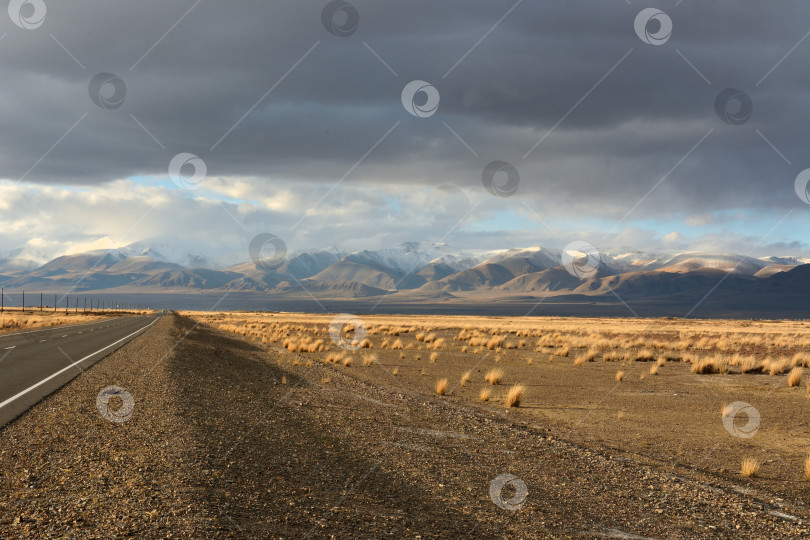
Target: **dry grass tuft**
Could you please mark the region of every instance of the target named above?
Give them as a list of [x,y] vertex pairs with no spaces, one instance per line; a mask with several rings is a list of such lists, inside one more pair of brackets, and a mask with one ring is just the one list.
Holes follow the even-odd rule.
[[782,357],[774,359],[769,357],[765,360],[764,364],[764,368],[768,371],[771,376],[782,374],[788,372],[790,368],[791,359],[786,357]]
[[618,371],[615,376],[617,382],[621,382],[623,379],[625,374],[624,371]]
[[651,366],[649,371],[650,375],[656,375],[658,374],[659,366],[658,364],[655,364]]
[[351,365],[352,359],[351,357],[346,357],[343,361],[343,366],[348,367]]
[[795,367],[789,372],[788,379],[788,387],[796,387],[800,386],[803,373],[803,368],[799,367]]
[[487,388],[484,388],[480,391],[479,396],[479,400],[483,402],[489,401],[489,400],[491,396],[491,389]]
[[741,468],[741,472],[743,476],[748,477],[752,477],[757,475],[759,471],[760,467],[760,462],[755,458],[749,458],[742,459]]
[[751,373],[761,373],[765,367],[764,362],[756,360],[757,359],[753,356],[740,357],[739,366],[742,374]]
[[429,362],[431,363],[435,363],[438,357],[438,353],[434,352],[430,354],[429,358]]
[[510,388],[507,394],[505,399],[505,403],[507,407],[519,407],[524,395],[526,389],[523,385],[517,384]]
[[724,359],[718,356],[711,357],[705,357],[692,364],[691,371],[696,374],[726,373],[728,371],[728,367]]
[[488,350],[492,350],[498,348],[502,346],[505,340],[505,336],[495,336],[486,342],[486,346]]
[[437,381],[435,386],[435,390],[437,395],[443,395],[447,392],[448,384],[448,379],[444,378]]
[[460,381],[460,386],[462,387],[466,385],[466,384],[469,380],[471,376],[471,373],[472,372],[468,371],[463,374],[462,375]]
[[367,354],[363,356],[362,362],[364,366],[370,366],[376,363],[377,359],[376,355],[372,354]]
[[489,371],[485,374],[485,380],[490,383],[488,384],[495,385],[499,384],[503,377],[504,373],[501,369],[496,368]]
[[394,367],[391,373],[395,376],[399,374],[399,367]]
[[287,383],[287,379],[286,375],[282,375],[281,382],[282,385],[286,385]]

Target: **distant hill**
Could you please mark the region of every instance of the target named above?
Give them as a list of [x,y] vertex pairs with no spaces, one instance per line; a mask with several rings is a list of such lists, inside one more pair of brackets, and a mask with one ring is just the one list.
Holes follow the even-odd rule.
[[251,261],[205,265],[206,257],[172,248],[135,245],[124,248],[62,256],[37,266],[27,259],[14,259],[13,252],[0,262],[0,284],[8,291],[52,292],[83,291],[125,293],[251,291],[280,298],[367,299],[379,297],[407,303],[497,301],[544,299],[585,302],[641,302],[680,305],[705,301],[717,308],[756,310],[756,306],[767,306],[770,311],[810,312],[810,260],[789,256],[750,257],[726,253],[691,252],[679,253],[646,253],[630,250],[601,252],[598,266],[580,278],[567,271],[561,250],[538,247],[495,250],[458,250],[444,244],[406,243],[394,248],[345,252],[336,249],[303,251],[289,254],[281,266],[271,271],[260,268]]

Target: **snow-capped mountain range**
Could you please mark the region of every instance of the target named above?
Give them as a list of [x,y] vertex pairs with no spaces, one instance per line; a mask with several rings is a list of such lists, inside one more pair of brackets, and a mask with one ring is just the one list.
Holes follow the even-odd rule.
[[[481,299],[560,297],[651,299],[667,302],[699,296],[719,286],[712,296],[734,299],[764,295],[810,306],[808,288],[810,281],[810,259],[783,254],[759,258],[725,253],[701,252],[668,253],[635,251],[623,248],[594,251],[582,248],[566,254],[562,249],[535,247],[493,250],[459,249],[440,243],[410,243],[388,248],[350,252],[336,248],[291,252],[281,261],[269,266],[253,261],[215,261],[203,254],[164,244],[134,244],[118,248],[63,256],[39,265],[13,251],[0,258],[0,284],[7,290],[45,291],[166,292],[178,293],[223,290],[249,291],[281,297],[311,297],[349,299],[389,296],[411,302],[448,302]],[[587,265],[586,272],[572,271],[571,260]]]

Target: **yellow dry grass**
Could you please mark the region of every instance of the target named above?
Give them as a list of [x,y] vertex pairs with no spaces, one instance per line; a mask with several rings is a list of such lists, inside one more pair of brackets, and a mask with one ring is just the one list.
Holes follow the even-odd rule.
[[505,405],[508,407],[519,407],[523,398],[526,389],[523,385],[517,384],[509,389],[505,398]]
[[489,371],[485,374],[485,380],[491,385],[495,385],[499,384],[503,377],[505,373],[500,369],[496,368]]
[[57,326],[75,325],[103,319],[109,317],[107,315],[95,313],[77,312],[71,311],[66,315],[63,310],[55,313],[45,311],[41,312],[28,310],[24,312],[17,310],[6,308],[0,316],[0,333],[14,332],[16,331]]
[[803,373],[803,367],[795,367],[789,372],[788,379],[788,387],[796,387],[800,386]]
[[746,477],[752,477],[757,475],[759,471],[760,467],[760,462],[755,458],[747,457],[742,460],[741,467],[741,474]]
[[367,354],[363,356],[363,358],[362,362],[364,366],[370,366],[376,363],[377,361],[377,356],[373,354]]
[[[468,316],[431,316],[363,315],[368,333],[358,341],[355,328],[345,328],[344,343],[334,343],[328,330],[335,315],[329,314],[218,312],[180,312],[205,324],[243,336],[274,354],[284,348],[286,361],[309,365],[315,360],[351,365],[341,345],[349,344],[360,349],[378,349],[380,357],[355,354],[356,362],[368,366],[380,361],[385,364],[426,360],[440,369],[442,378],[455,376],[449,369],[460,356],[481,355],[507,369],[516,361],[529,365],[548,362],[571,357],[574,364],[581,367],[598,362],[619,362],[617,381],[625,380],[624,374],[636,362],[651,362],[636,381],[661,373],[660,368],[668,362],[682,362],[697,376],[740,372],[750,376],[785,375],[788,388],[802,387],[806,381],[803,372],[810,364],[810,329],[802,321],[648,320],[594,318],[495,318]],[[21,313],[0,314],[0,328],[35,326],[41,324],[75,323],[87,319],[69,314],[38,321],[36,313],[25,313],[25,320],[19,319]],[[489,385],[500,384],[504,370],[493,368],[486,372]],[[437,362],[440,354],[447,362]]]

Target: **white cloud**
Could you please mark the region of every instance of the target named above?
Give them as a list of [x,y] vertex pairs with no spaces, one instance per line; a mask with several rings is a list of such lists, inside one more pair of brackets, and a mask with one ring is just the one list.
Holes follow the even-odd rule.
[[[319,203],[326,189],[322,184],[301,182],[281,188],[277,181],[218,178],[193,193],[160,183],[120,180],[88,188],[61,187],[27,183],[0,182],[0,200],[5,203],[0,212],[0,253],[19,251],[21,257],[43,262],[63,254],[121,247],[138,242],[166,246],[177,251],[198,254],[224,266],[248,260],[247,247],[254,235],[268,231],[284,239],[290,251],[337,246],[345,250],[374,249],[410,241],[443,242],[463,248],[500,248],[538,245],[561,248],[573,239],[582,239],[604,248],[627,246],[639,249],[702,249],[746,252],[758,240],[744,234],[689,233],[687,241],[682,233],[636,226],[631,221],[608,236],[598,226],[576,227],[566,206],[547,199],[533,201],[537,214],[516,199],[494,199],[489,193],[407,186],[339,185]],[[758,250],[766,254],[806,254],[806,246],[797,245],[777,231]],[[795,223],[784,222],[785,231],[795,227]]]

